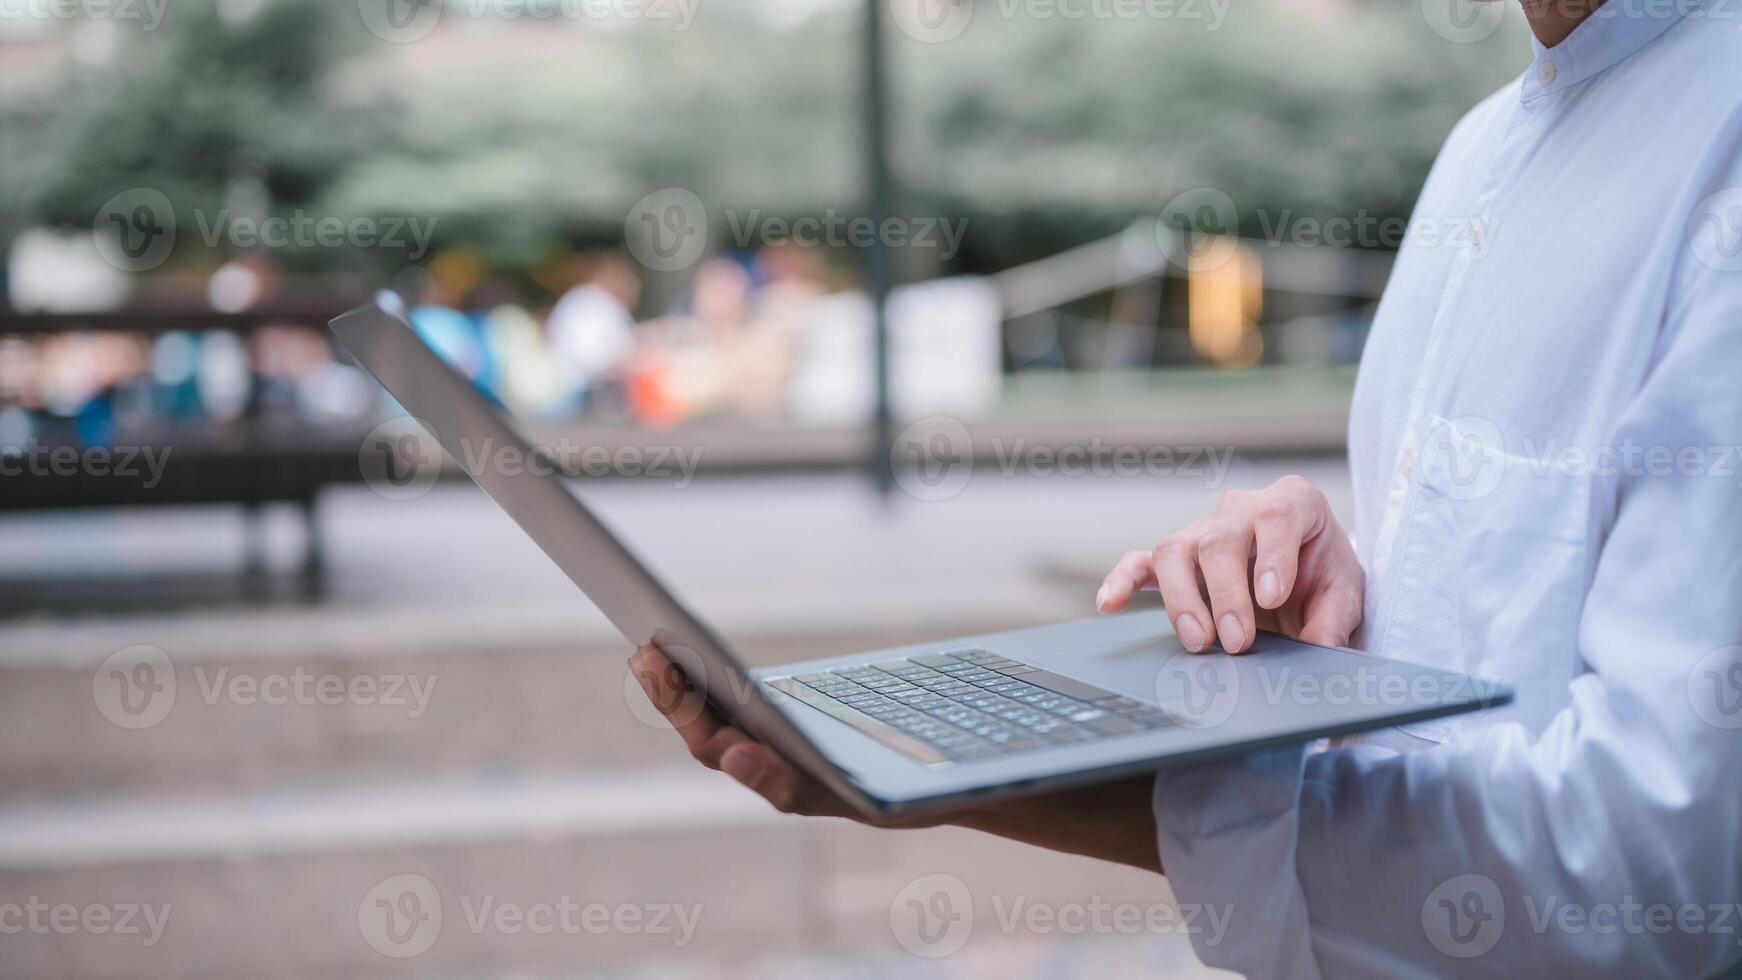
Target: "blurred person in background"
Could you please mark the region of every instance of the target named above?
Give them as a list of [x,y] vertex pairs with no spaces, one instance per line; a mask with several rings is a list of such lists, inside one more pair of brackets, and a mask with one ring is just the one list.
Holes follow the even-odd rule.
[[635,310],[640,301],[641,281],[633,266],[616,254],[603,253],[578,259],[581,270],[579,283],[563,294],[549,314],[546,325],[551,347],[574,393],[577,407],[594,408],[630,357],[634,344]]
[[716,258],[703,263],[697,270],[686,309],[643,325],[645,348],[640,363],[643,377],[650,385],[657,376],[664,404],[682,418],[729,414],[764,421],[780,417],[784,406],[787,382],[793,368],[797,335],[802,319],[794,315],[792,304],[802,302],[798,284],[782,279],[777,290],[758,285],[746,265],[735,258]]
[[[1101,612],[1122,611],[1138,589],[1159,590],[1180,643],[1195,652],[1248,650],[1258,629],[1502,680],[1519,692],[1510,708],[1310,747],[1294,747],[930,819],[1166,873],[1181,904],[1230,910],[1221,942],[1191,937],[1204,962],[1255,977],[1408,976],[1706,977],[1738,974],[1735,917],[1742,891],[1742,502],[1734,462],[1742,427],[1742,32],[1699,6],[1524,2],[1536,56],[1525,75],[1476,107],[1451,133],[1421,194],[1413,225],[1442,224],[1403,246],[1363,356],[1349,430],[1355,521],[1352,541],[1319,490],[1301,477],[1226,495],[1214,513],[1119,560],[1096,596]],[[639,650],[630,666],[699,762],[725,771],[784,811],[858,818],[847,805],[773,753],[690,703],[695,696],[656,648]]]

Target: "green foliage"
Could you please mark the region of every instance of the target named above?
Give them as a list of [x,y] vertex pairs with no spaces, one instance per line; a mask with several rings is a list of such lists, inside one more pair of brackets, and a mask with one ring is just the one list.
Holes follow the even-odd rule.
[[114,193],[136,186],[156,187],[179,205],[222,208],[226,190],[241,177],[258,181],[276,205],[296,207],[314,199],[367,151],[354,137],[359,119],[324,99],[321,86],[340,54],[326,5],[270,2],[254,18],[233,26],[218,16],[213,2],[178,2],[160,35],[124,31],[117,65],[106,71],[72,70],[43,103],[15,107],[3,121],[5,178],[0,205],[8,228],[30,220],[59,225],[88,226],[97,209]]
[[[37,222],[84,228],[113,193],[141,185],[163,190],[180,209],[217,211],[239,184],[263,191],[273,213],[435,218],[437,244],[465,239],[503,265],[531,263],[554,241],[617,243],[628,208],[645,193],[669,185],[692,187],[713,210],[795,216],[861,208],[860,16],[851,7],[775,28],[748,5],[704,4],[687,32],[649,24],[605,31],[558,23],[474,25],[480,58],[452,58],[453,41],[390,45],[366,34],[354,4],[269,0],[251,20],[229,24],[208,0],[179,0],[159,32],[129,36],[113,68],[76,70],[44,97],[0,105],[0,234]],[[1523,67],[1529,50],[1512,28],[1481,44],[1453,45],[1433,35],[1412,4],[1359,3],[1347,15],[1307,16],[1307,4],[1241,3],[1215,32],[1194,21],[1003,18],[1005,4],[984,0],[969,31],[949,43],[925,45],[889,31],[896,170],[905,213],[970,218],[966,263],[984,271],[1112,231],[1185,189],[1207,185],[1226,190],[1245,214],[1288,208],[1301,215],[1406,214],[1441,140],[1462,112]],[[318,250],[288,260],[335,268],[356,256]]]

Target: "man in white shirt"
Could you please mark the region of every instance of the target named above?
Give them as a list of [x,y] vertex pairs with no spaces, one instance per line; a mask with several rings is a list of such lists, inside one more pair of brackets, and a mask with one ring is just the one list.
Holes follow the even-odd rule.
[[[1204,962],[1259,977],[1532,976],[1718,976],[1742,962],[1742,416],[1742,30],[1697,2],[1612,1],[1606,5],[1526,1],[1537,57],[1522,78],[1476,107],[1449,136],[1412,221],[1467,225],[1471,235],[1413,236],[1400,255],[1363,357],[1349,431],[1358,554],[1318,490],[1301,478],[1227,496],[1214,514],[1120,560],[1096,598],[1103,612],[1121,610],[1137,588],[1159,588],[1182,643],[1244,651],[1258,627],[1500,679],[1519,689],[1516,706],[1452,722],[1413,726],[1317,751],[1297,747],[1159,775],[1149,799],[1128,783],[952,816],[950,821],[1072,852],[1165,870],[1181,903],[1232,908],[1228,931],[1216,944],[1194,936]],[[682,730],[693,752],[791,811],[839,814],[844,810],[768,750],[705,720]],[[645,650],[632,661],[657,702],[682,699]]]

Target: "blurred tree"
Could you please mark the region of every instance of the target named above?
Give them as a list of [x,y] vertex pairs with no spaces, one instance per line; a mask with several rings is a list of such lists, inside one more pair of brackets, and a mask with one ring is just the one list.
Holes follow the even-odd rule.
[[375,148],[363,136],[374,128],[367,113],[326,100],[323,93],[343,48],[332,5],[269,1],[243,18],[225,17],[214,0],[179,0],[161,32],[125,31],[115,59],[103,69],[71,64],[60,88],[13,108],[0,123],[0,162],[7,176],[0,189],[0,223],[14,230],[26,221],[84,229],[110,196],[136,186],[161,190],[175,206],[184,232],[200,230],[195,211],[210,227],[222,209],[268,208],[258,218],[307,205]]
[[[321,216],[414,216],[436,222],[436,246],[464,239],[500,266],[531,264],[556,240],[617,245],[630,206],[647,192],[673,184],[695,190],[712,209],[716,236],[730,246],[732,220],[857,212],[859,206],[858,18],[849,5],[817,3],[808,16],[774,18],[753,0],[704,4],[685,31],[651,22],[606,29],[554,20],[472,18],[454,3],[438,33],[414,44],[392,45],[368,35],[354,5],[266,0],[251,17],[233,24],[212,0],[179,0],[161,32],[132,39],[111,71],[72,71],[60,91],[0,107],[0,232],[42,222],[84,228],[108,196],[132,186],[158,187],[181,207],[217,209],[252,187],[278,213],[301,207]],[[1415,6],[1380,2],[1237,4],[1225,20],[1027,17],[1024,7],[982,0],[966,33],[945,43],[924,44],[891,30],[897,168],[908,214],[970,219],[962,266],[986,272],[1113,231],[1190,187],[1217,186],[1238,204],[1244,234],[1262,234],[1259,217],[1406,216],[1440,142],[1461,114],[1529,61],[1517,18],[1482,43],[1452,44],[1434,34]],[[355,261],[353,254],[324,250],[287,259],[329,266]],[[403,253],[380,253],[377,263],[404,262]]]

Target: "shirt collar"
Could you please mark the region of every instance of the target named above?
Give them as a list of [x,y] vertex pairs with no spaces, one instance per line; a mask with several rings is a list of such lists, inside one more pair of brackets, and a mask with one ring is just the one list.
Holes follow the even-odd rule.
[[1671,0],[1667,3],[1648,0],[1608,0],[1557,46],[1549,49],[1533,36],[1530,41],[1536,57],[1525,78],[1523,95],[1526,100],[1577,85],[1624,60],[1666,32],[1699,4],[1699,0]]

